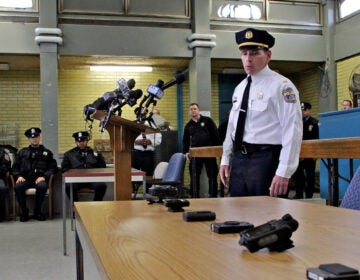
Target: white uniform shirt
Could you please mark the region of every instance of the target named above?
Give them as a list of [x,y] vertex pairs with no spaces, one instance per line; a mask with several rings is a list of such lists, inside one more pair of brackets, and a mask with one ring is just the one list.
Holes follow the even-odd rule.
[[[160,133],[151,133],[149,134],[144,134],[146,138],[150,140],[151,142],[151,144],[146,146],[146,148],[145,149],[142,145],[138,145],[134,144],[134,148],[135,150],[146,151],[154,151],[156,146],[160,145],[162,141],[162,134]],[[141,135],[138,135],[135,141],[140,139],[144,139],[144,138],[143,134],[139,134]],[[149,126],[150,126],[148,122],[147,121],[143,124]]]
[[[252,144],[279,144],[283,146],[280,155],[280,162],[275,175],[288,178],[295,172],[298,164],[302,138],[302,132],[303,128],[301,109],[299,99],[299,94],[296,88],[290,80],[270,69],[267,65],[263,70],[252,76],[247,114],[245,124],[243,141]],[[238,118],[240,110],[243,93],[247,83],[246,78],[235,88],[232,100],[233,104],[230,114],[226,138],[223,144],[223,153],[221,161],[221,165],[229,165],[230,163]]]

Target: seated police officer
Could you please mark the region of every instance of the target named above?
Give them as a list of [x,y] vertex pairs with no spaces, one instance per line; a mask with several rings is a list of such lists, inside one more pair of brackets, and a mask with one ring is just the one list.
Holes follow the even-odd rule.
[[25,222],[29,220],[29,211],[26,205],[26,190],[35,187],[36,191],[33,218],[43,222],[46,219],[44,214],[41,211],[42,204],[48,188],[48,181],[51,175],[55,173],[57,169],[57,165],[56,161],[53,157],[53,153],[40,144],[40,140],[41,128],[33,127],[25,131],[25,135],[28,139],[30,144],[28,147],[24,148],[17,153],[12,169],[12,173],[15,178],[15,193],[21,210],[20,217],[20,222]]
[[0,150],[0,222],[4,221],[6,216],[5,209],[5,205],[6,197],[8,192],[8,188],[6,185],[6,178],[11,168],[11,163],[10,158],[8,154],[7,155],[3,149],[1,152]]
[[[96,152],[91,148],[87,146],[90,136],[87,131],[78,131],[71,136],[75,138],[76,147],[66,152],[64,155],[61,165],[62,173],[70,169],[102,168],[106,168],[106,164],[104,158],[101,154]],[[102,201],[106,191],[106,187],[107,187],[105,183],[94,182],[92,183],[81,183],[73,184],[73,200],[78,202],[78,190],[82,188],[89,188],[94,190],[95,194],[94,201]],[[67,197],[70,197],[70,187],[67,183],[66,188]]]

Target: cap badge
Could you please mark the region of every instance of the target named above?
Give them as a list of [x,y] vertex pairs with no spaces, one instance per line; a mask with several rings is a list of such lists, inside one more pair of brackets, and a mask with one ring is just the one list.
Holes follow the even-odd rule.
[[82,137],[82,133],[80,131],[78,134],[78,137]]
[[247,31],[245,35],[246,40],[247,39],[249,39],[253,38],[253,32],[251,31]]
[[33,134],[36,132],[34,128],[32,128],[31,131],[32,135]]

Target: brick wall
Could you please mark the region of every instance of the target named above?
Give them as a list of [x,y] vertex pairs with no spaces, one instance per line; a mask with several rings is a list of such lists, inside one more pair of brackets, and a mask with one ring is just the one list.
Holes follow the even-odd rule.
[[336,63],[337,69],[337,81],[338,105],[338,109],[340,109],[342,100],[347,99],[352,99],[352,94],[349,89],[349,83],[351,75],[352,72],[354,68],[360,65],[360,55],[353,57]]

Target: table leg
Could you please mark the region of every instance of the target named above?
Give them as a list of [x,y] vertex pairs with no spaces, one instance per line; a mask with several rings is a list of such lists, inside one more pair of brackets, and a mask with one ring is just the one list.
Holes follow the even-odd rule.
[[338,159],[334,159],[334,169],[333,173],[334,177],[333,190],[333,205],[335,206],[339,206],[339,182]]
[[66,242],[67,241],[66,238],[66,203],[65,186],[65,181],[63,177],[62,182],[62,209],[63,227],[63,251],[64,257],[67,253]]
[[76,263],[77,275],[77,279],[84,279],[84,274],[83,257],[83,252],[80,240],[77,231],[75,235],[76,253]]
[[196,178],[196,161],[195,163],[196,159],[194,158],[191,159],[192,163],[192,186],[189,187],[192,188],[193,191],[192,198],[196,198],[200,197],[198,193]]
[[143,179],[143,200],[146,200],[146,177],[144,174]]
[[74,231],[74,217],[73,200],[73,185],[71,182],[70,187],[70,212],[71,226],[71,230]]

